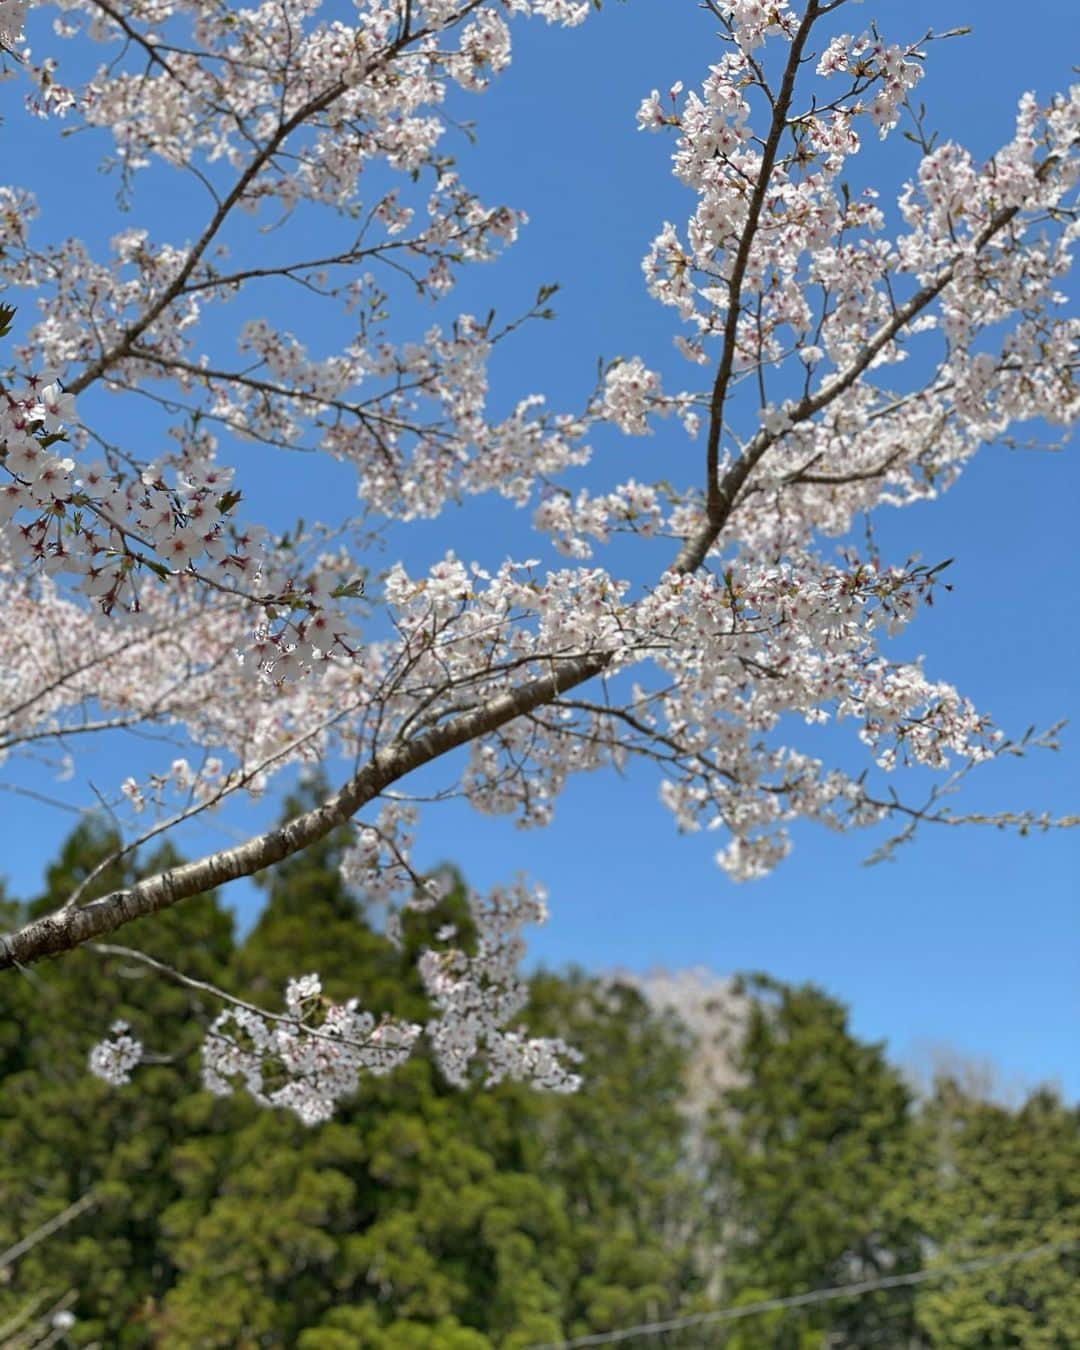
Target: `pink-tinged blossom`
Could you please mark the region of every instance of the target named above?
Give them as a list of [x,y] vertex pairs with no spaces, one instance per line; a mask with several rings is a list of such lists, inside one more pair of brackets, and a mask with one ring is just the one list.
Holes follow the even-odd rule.
[[627,434],[644,434],[649,430],[646,419],[646,413],[650,402],[660,389],[659,377],[653,372],[646,369],[641,359],[636,357],[612,367],[606,375],[603,406],[605,416]]
[[66,392],[56,383],[51,383],[44,386],[39,392],[40,410],[47,431],[52,432],[60,430],[63,424],[75,419],[75,409],[74,396]]

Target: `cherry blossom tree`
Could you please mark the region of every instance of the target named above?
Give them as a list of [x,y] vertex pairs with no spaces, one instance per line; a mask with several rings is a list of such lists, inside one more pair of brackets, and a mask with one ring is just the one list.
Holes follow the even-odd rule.
[[[103,128],[120,206],[171,169],[203,210],[193,239],[166,241],[125,223],[101,257],[81,240],[39,241],[34,195],[18,184],[0,188],[0,275],[20,304],[5,308],[0,523],[5,639],[0,676],[0,757],[77,768],[86,738],[166,728],[184,752],[96,792],[125,834],[125,853],[292,770],[322,766],[337,788],[281,825],[101,896],[92,875],[57,909],[0,938],[0,969],[85,947],[140,956],[105,940],[134,920],[276,863],[349,823],[348,880],[387,905],[391,933],[405,908],[438,906],[445,883],[415,870],[409,776],[467,747],[459,789],[476,810],[543,827],[570,775],[648,757],[659,767],[661,798],[681,830],[720,829],[719,865],[735,880],[763,876],[789,853],[789,824],[808,818],[835,830],[894,822],[893,844],[924,822],[1065,825],[1028,811],[976,817],[951,813],[941,800],[972,767],[1019,749],[955,688],[888,654],[888,641],[946,584],[944,566],[886,560],[852,528],[879,505],[906,506],[943,493],[977,449],[1031,418],[1068,428],[1080,413],[1075,374],[1080,322],[1064,315],[1060,286],[1076,236],[1080,86],[1047,102],[1020,98],[1013,138],[986,163],[926,133],[914,94],[937,34],[883,35],[849,0],[705,0],[713,43],[696,87],[647,94],[637,124],[670,139],[674,172],[695,199],[686,223],[662,222],[643,264],[645,286],[670,315],[688,386],[673,392],[636,356],[609,364],[583,408],[557,412],[532,393],[500,420],[489,414],[488,361],[523,323],[548,316],[549,286],[525,314],[432,324],[425,301],[445,301],[463,270],[513,244],[521,213],[472,193],[446,153],[450,87],[479,92],[505,67],[526,17],[572,26],[588,18],[586,0],[262,0],[58,0],[44,55],[21,39],[27,0],[0,0],[0,35],[31,112],[65,128]],[[390,1071],[424,1038],[454,1082],[479,1058],[493,1081],[507,1075],[572,1089],[572,1051],[519,1029],[521,926],[544,918],[543,893],[518,883],[472,899],[473,942],[447,924],[420,962],[435,1014],[426,1027],[380,1019],[377,1010],[327,1003],[316,975],[298,972],[278,1013],[205,989],[225,1007],[206,1033],[206,1082],[323,1120],[363,1073]],[[369,544],[392,522],[420,521],[478,493],[530,512],[534,538],[521,557],[466,566],[452,550],[424,575],[371,566]],[[283,536],[249,519],[228,451],[238,438],[259,445],[285,493],[302,449],[333,457],[356,474],[357,505]],[[589,439],[607,424],[638,437],[667,417],[675,443],[661,482],[600,482]],[[785,742],[793,720],[851,722],[868,753],[867,773],[848,774]],[[900,126],[895,232],[875,188],[854,186],[863,138],[886,140]],[[93,1071],[124,1082],[145,1050],[121,1025],[93,1053]],[[261,316],[268,286],[292,288],[299,313],[316,315],[308,343]],[[619,535],[668,560],[644,581],[605,567],[604,550]],[[929,802],[909,803],[887,776],[910,764],[941,772]],[[159,419],[160,439],[133,438],[113,394]],[[337,325],[351,336],[327,356],[317,342]]]

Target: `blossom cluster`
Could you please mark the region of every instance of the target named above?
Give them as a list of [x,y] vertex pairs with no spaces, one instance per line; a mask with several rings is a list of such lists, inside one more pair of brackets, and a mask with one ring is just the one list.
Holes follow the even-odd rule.
[[[22,189],[2,188],[0,274],[7,284],[37,291],[43,316],[15,352],[23,364],[57,372],[37,379],[57,401],[49,419],[73,420],[75,395],[98,380],[113,389],[168,384],[189,397],[184,422],[169,428],[180,449],[147,461],[125,454],[87,463],[34,443],[29,417],[43,405],[9,391],[4,505],[15,561],[67,574],[110,615],[139,611],[149,578],[190,574],[250,605],[244,666],[257,677],[289,683],[326,660],[355,654],[357,631],[338,599],[355,593],[355,573],[313,577],[297,573],[261,529],[238,522],[231,470],[217,464],[212,425],[277,446],[293,446],[312,424],[325,451],[354,465],[367,510],[410,517],[436,513],[455,492],[485,490],[499,474],[516,500],[543,474],[582,460],[574,419],[549,419],[528,399],[501,425],[484,423],[484,364],[496,334],[464,315],[445,338],[436,329],[399,349],[373,337],[369,320],[382,298],[370,272],[355,280],[355,263],[408,258],[407,272],[420,292],[443,295],[465,262],[483,261],[515,237],[522,213],[482,204],[449,168],[440,148],[446,125],[433,111],[445,98],[445,76],[475,88],[509,59],[509,31],[498,10],[573,25],[588,7],[559,0],[518,0],[501,6],[415,4],[403,30],[400,6],[381,3],[359,5],[354,26],[322,19],[315,4],[293,14],[277,3],[226,12],[187,2],[132,6],[130,20],[104,13],[90,0],[72,0],[56,30],[62,37],[129,43],[134,26],[149,25],[140,42],[153,57],[149,70],[119,60],[98,71],[69,105],[87,124],[107,129],[128,180],[157,158],[198,172],[208,185],[227,167],[240,175],[230,206],[260,210],[275,201],[289,211],[301,200],[354,212],[361,173],[377,162],[412,178],[429,169],[435,182],[419,205],[427,221],[406,234],[418,211],[392,186],[371,206],[367,225],[337,258],[269,270],[360,308],[358,341],[343,356],[314,361],[296,340],[253,318],[236,335],[243,365],[219,370],[194,345],[206,306],[231,300],[249,272],[228,270],[219,221],[193,245],[154,241],[144,229],[126,229],[111,240],[113,262],[103,265],[77,239],[35,249],[28,234],[38,207]],[[481,442],[487,465],[467,467],[472,443]],[[263,60],[268,45],[289,52],[281,65]],[[71,428],[73,449],[86,447],[87,427]],[[382,387],[361,399],[351,392],[361,383]],[[47,86],[60,87],[49,57]],[[190,24],[194,47],[180,35]]]
[[233,474],[204,457],[206,439],[182,442],[180,452],[135,473],[125,473],[101,460],[82,463],[55,452],[75,414],[74,400],[51,375],[31,376],[25,388],[5,391],[0,404],[0,540],[6,562],[20,571],[64,579],[67,591],[89,597],[107,617],[116,611],[143,614],[147,570],[161,580],[191,575],[242,602],[250,611],[244,661],[246,672],[278,682],[294,679],[314,663],[352,654],[358,636],[337,598],[358,593],[355,585],[327,565],[305,576],[297,574],[267,547],[266,529],[239,525],[230,517],[239,495],[228,488]]
[[[823,98],[821,104],[791,120],[790,147],[768,158],[752,136],[750,95],[762,82],[744,41],[712,66],[699,94],[690,91],[680,103],[681,82],[672,87],[669,112],[655,89],[637,112],[639,129],[678,131],[673,171],[699,198],[683,244],[673,223],[666,223],[642,264],[650,292],[696,326],[697,338],[683,341],[691,360],[701,360],[701,340],[725,330],[732,272],[744,237],[753,241],[742,262],[741,291],[760,295],[761,307],[741,315],[735,350],[737,366],[780,359],[785,349],[777,340],[782,327],[803,338],[813,327],[807,293],[816,283],[841,280],[853,297],[846,309],[838,302],[834,324],[841,317],[865,334],[881,316],[869,287],[882,281],[885,261],[873,242],[837,244],[838,235],[880,229],[882,218],[871,198],[853,201],[839,191],[843,164],[861,148],[853,120],[866,112],[884,136],[895,126],[900,106],[922,73],[913,50],[887,45],[871,34],[835,39],[819,62],[818,73],[825,77],[839,71],[851,79],[848,98]],[[746,185],[768,181],[768,199],[759,203]],[[869,103],[859,96],[875,90]]]
[[470,896],[470,914],[476,929],[475,952],[470,954],[458,948],[425,951],[418,967],[430,1000],[441,1016],[428,1022],[427,1032],[436,1060],[449,1082],[462,1086],[468,1083],[468,1068],[480,1054],[483,1058],[488,1086],[507,1078],[529,1082],[546,1091],[573,1092],[581,1080],[565,1066],[582,1058],[559,1038],[530,1038],[523,1028],[508,1030],[506,1024],[524,1008],[528,990],[515,971],[524,951],[521,926],[546,922],[547,914],[544,891],[518,883],[512,887],[494,888],[485,896]]
[[120,790],[136,813],[140,813],[152,805],[160,809],[164,805],[166,794],[173,794],[190,801],[207,802],[228,788],[227,782],[223,783],[223,761],[217,756],[208,755],[199,766],[192,766],[184,756],[173,760],[167,772],[152,774],[147,783],[141,784],[132,775],[123,780]]
[[204,1087],[217,1095],[229,1095],[239,1082],[259,1104],[291,1110],[308,1125],[329,1119],[338,1100],[355,1093],[360,1076],[387,1074],[407,1060],[422,1029],[417,1025],[388,1018],[377,1020],[370,1012],[362,1011],[356,998],[339,1005],[324,999],[318,975],[308,975],[289,981],[285,993],[286,1014],[272,1018],[246,1007],[230,1007],[217,1018],[207,1032],[202,1049]]
[[[507,1026],[526,1003],[527,990],[516,969],[525,947],[518,933],[523,925],[543,922],[547,914],[542,895],[519,884],[468,900],[476,944],[471,954],[453,946],[423,952],[418,967],[435,1014],[425,1026],[362,1010],[356,998],[337,1004],[324,995],[319,975],[310,973],[287,982],[284,1013],[271,1014],[233,1000],[208,1028],[202,1044],[202,1081],[216,1095],[229,1095],[239,1086],[261,1105],[289,1110],[310,1126],[330,1119],[339,1100],[355,1093],[367,1075],[385,1075],[404,1063],[426,1037],[438,1066],[451,1083],[466,1085],[473,1062],[482,1061],[488,1084],[508,1078],[554,1092],[574,1092],[580,1079],[566,1067],[581,1057],[560,1039],[530,1037],[524,1028]],[[144,1057],[142,1044],[129,1035],[126,1023],[115,1023],[111,1038],[95,1046],[90,1055],[90,1072],[117,1087],[130,1081],[130,1071]],[[448,924],[436,936],[449,942],[457,932]]]
[[131,1071],[143,1060],[144,1048],[141,1042],[129,1034],[128,1024],[123,1021],[115,1021],[110,1029],[112,1037],[93,1046],[89,1058],[89,1069],[93,1075],[113,1086],[121,1086],[131,1081]]
[[417,909],[423,904],[432,905],[443,895],[438,878],[422,879],[412,865],[411,854],[418,817],[418,810],[409,804],[390,801],[383,804],[372,824],[359,823],[354,844],[345,851],[341,863],[341,875],[348,885],[372,904],[386,906],[388,913],[388,932],[395,941],[399,934],[398,907]]

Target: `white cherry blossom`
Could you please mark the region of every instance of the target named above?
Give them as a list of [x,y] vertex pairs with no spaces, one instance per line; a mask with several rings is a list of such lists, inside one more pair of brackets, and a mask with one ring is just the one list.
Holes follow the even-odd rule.
[[[0,760],[81,783],[75,746],[151,733],[167,742],[156,760],[125,761],[100,794],[125,830],[123,851],[319,765],[337,788],[290,822],[88,903],[85,882],[60,909],[0,938],[0,968],[26,964],[106,936],[133,918],[271,865],[352,820],[345,880],[383,907],[393,937],[407,908],[435,908],[440,899],[413,861],[425,811],[408,799],[412,774],[464,750],[455,789],[475,810],[545,827],[571,775],[652,760],[661,801],[679,829],[715,831],[717,863],[734,880],[753,880],[785,862],[799,820],[839,829],[890,824],[902,841],[919,822],[959,823],[942,805],[910,806],[900,791],[907,765],[941,773],[944,793],[975,765],[1020,749],[927,661],[897,660],[889,642],[949,586],[944,563],[882,558],[852,527],[875,509],[932,500],[953,484],[982,445],[1035,418],[1069,430],[1080,416],[1079,321],[1067,313],[1062,289],[1079,233],[1080,85],[1046,100],[1021,96],[1012,138],[987,161],[908,122],[914,147],[895,134],[933,47],[933,35],[841,31],[848,6],[816,0],[719,0],[708,7],[713,44],[698,70],[641,100],[637,127],[670,138],[671,170],[691,199],[684,222],[658,220],[641,269],[687,372],[677,393],[632,349],[607,366],[582,408],[554,408],[529,388],[491,391],[489,370],[522,323],[546,319],[553,286],[515,314],[458,311],[451,294],[464,271],[514,246],[524,213],[471,190],[447,105],[451,85],[478,95],[506,69],[529,16],[572,27],[588,16],[584,0],[365,0],[346,13],[306,0],[219,7],[200,0],[64,0],[45,54],[22,47],[16,71],[33,115],[105,135],[122,200],[137,207],[149,170],[182,174],[204,211],[196,229],[165,239],[125,220],[105,246],[51,235],[28,187],[0,186],[0,282],[21,299],[0,311],[0,561],[6,641],[0,665]],[[281,1013],[226,1000],[203,1046],[205,1083],[320,1121],[370,1073],[388,1072],[425,1044],[453,1083],[480,1061],[487,1075],[572,1091],[574,1053],[521,1027],[520,927],[543,918],[542,898],[520,884],[470,899],[478,944],[467,950],[448,923],[419,961],[432,1012],[426,1025],[397,1023],[362,1001],[328,1002],[314,973],[289,982]],[[317,525],[256,522],[231,457],[237,440],[254,443],[282,482],[313,453],[330,458],[351,485]],[[535,533],[506,559],[450,532],[442,559],[411,568],[378,551],[390,526],[443,519],[467,496],[498,499]],[[841,771],[785,741],[795,723],[847,723],[867,754],[867,774]],[[92,1071],[123,1084],[144,1052],[122,1026],[91,1055]],[[658,452],[656,473],[614,467],[605,447],[613,428]],[[161,429],[137,443],[113,408],[139,398]],[[0,43],[21,43],[22,0],[0,0]],[[1058,823],[1022,810],[970,819],[1025,829]],[[271,284],[297,301],[288,329],[268,318]],[[334,235],[333,251],[313,250],[303,223],[313,211]],[[861,181],[862,138],[872,129],[880,181]],[[238,258],[248,226],[274,249]]]

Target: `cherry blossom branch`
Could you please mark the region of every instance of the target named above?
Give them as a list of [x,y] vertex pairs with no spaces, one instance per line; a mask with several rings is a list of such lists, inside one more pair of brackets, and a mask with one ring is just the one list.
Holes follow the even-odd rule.
[[157,912],[193,896],[274,865],[323,838],[399,779],[446,753],[491,732],[599,673],[612,660],[609,651],[582,656],[552,659],[552,672],[492,698],[486,705],[375,756],[324,803],[240,845],[166,871],[72,910],[60,910],[33,920],[12,934],[0,937],[0,970],[32,963],[108,933],[137,918]]
[[[761,169],[754,186],[728,286],[729,301],[720,361],[712,390],[706,452],[706,506],[708,525],[716,537],[722,528],[734,498],[726,495],[727,483],[721,484],[719,474],[719,449],[724,417],[724,408],[735,359],[737,330],[741,311],[741,291],[781,139],[784,132],[806,41],[820,13],[817,0],[808,0],[806,10],[790,48],[780,88],[773,104],[771,124],[762,154]],[[692,571],[706,555],[707,545],[697,562],[686,568]]]
[[355,702],[346,704],[319,723],[260,761],[255,766],[233,770],[226,774],[219,788],[166,819],[158,822],[127,843],[120,846],[104,857],[83,879],[67,898],[62,906],[64,910],[75,907],[96,879],[124,858],[132,854],[156,837],[168,832],[204,813],[215,809],[228,797],[247,788],[275,765],[292,758],[298,750],[322,737],[326,731],[350,717],[367,700],[366,696]]
[[[905,806],[893,792],[887,800],[866,795],[868,803],[888,812],[909,816],[908,825],[878,846],[865,861],[868,866],[892,859],[896,850],[913,839],[920,824],[992,826],[997,829],[1014,828],[1024,837],[1034,829],[1046,832],[1052,829],[1068,829],[1080,826],[1080,815],[1072,814],[1054,818],[1048,813],[1036,813],[1032,811],[952,814],[946,806],[937,811],[933,809],[942,798],[955,794],[962,782],[978,764],[969,760],[941,783],[932,786],[922,807]],[[1003,741],[995,748],[994,757],[1008,756],[1023,757],[1030,748],[1059,750],[1057,735],[1064,725],[1062,721],[1037,734],[1031,727],[1018,742]]]
[[[887,496],[912,500],[1000,429],[986,409],[1001,394],[1002,423],[1053,411],[1060,392],[1064,422],[1078,415],[1070,388],[1076,331],[1053,319],[1051,283],[1066,268],[1067,225],[1055,243],[1022,243],[1033,209],[1055,210],[1058,180],[1041,190],[1077,124],[1076,101],[1022,106],[1016,141],[954,202],[953,185],[968,163],[928,155],[899,203],[912,232],[878,249],[882,212],[834,188],[844,159],[859,147],[850,120],[869,112],[884,133],[922,54],[867,36],[832,40],[817,73],[849,75],[849,96],[790,115],[810,27],[838,6],[810,0],[798,21],[789,6],[715,5],[731,46],[682,120],[647,99],[642,125],[680,125],[683,168],[702,196],[691,230],[694,265],[667,225],[668,262],[650,270],[699,332],[683,353],[705,365],[704,339],[724,338],[710,394],[665,396],[638,359],[613,365],[581,419],[534,413],[526,399],[501,428],[489,425],[485,403],[490,324],[467,318],[402,349],[380,341],[361,313],[359,339],[345,356],[315,362],[296,340],[253,322],[242,341],[260,357],[248,370],[225,372],[188,360],[196,292],[227,285],[197,269],[229,210],[276,194],[291,214],[290,175],[352,205],[354,139],[368,138],[393,165],[394,125],[331,107],[349,82],[326,75],[286,13],[287,32],[250,34],[271,75],[252,100],[273,130],[257,145],[242,117],[236,123],[253,154],[192,250],[147,250],[136,231],[121,237],[111,273],[76,261],[65,317],[83,319],[100,351],[79,379],[133,388],[167,370],[186,391],[202,379],[215,406],[173,430],[185,449],[143,478],[134,458],[121,472],[134,525],[186,570],[202,546],[221,571],[206,580],[229,594],[274,560],[228,519],[199,534],[189,520],[227,518],[236,498],[213,470],[203,416],[273,444],[294,444],[311,409],[331,408],[325,448],[355,465],[368,508],[390,520],[435,515],[463,492],[498,490],[519,505],[587,459],[579,440],[598,419],[639,434],[652,416],[676,413],[693,436],[708,406],[706,493],[681,496],[668,485],[622,484],[606,498],[543,499],[535,521],[576,559],[623,522],[681,540],[674,563],[640,599],[602,568],[575,567],[537,581],[532,565],[470,575],[451,555],[417,580],[395,566],[381,578],[391,640],[366,644],[323,604],[339,594],[329,575],[302,576],[291,554],[267,586],[259,628],[220,691],[229,745],[250,765],[284,733],[343,750],[355,769],[333,796],[281,826],[93,901],[32,920],[0,943],[0,967],[66,950],[207,889],[273,864],[323,837],[420,768],[468,744],[463,792],[479,810],[517,812],[521,824],[543,823],[566,776],[641,752],[676,770],[662,790],[682,829],[723,824],[733,837],[725,867],[740,879],[762,874],[785,853],[784,824],[801,815],[838,826],[875,823],[897,811],[915,822],[953,818],[933,807],[907,807],[764,737],[785,713],[853,719],[884,770],[902,756],[936,769],[993,757],[997,732],[958,692],[884,658],[882,640],[931,599],[936,569],[882,567],[876,555],[831,568],[817,555],[815,532],[842,534],[856,512]],[[37,512],[16,543],[52,567],[68,563],[58,523],[76,499],[40,486],[64,475],[25,434],[7,455],[9,501]],[[938,300],[948,355],[916,406],[860,380],[876,365],[902,356],[901,339],[935,321]],[[423,138],[416,163],[436,170],[432,230],[476,226],[475,257],[486,257],[515,227],[452,186]],[[460,46],[430,42],[415,61],[469,80],[499,39],[497,7],[489,6]],[[664,692],[617,708],[566,697],[588,681],[645,661],[663,672]],[[374,87],[412,32],[409,5],[382,15],[397,39],[356,73]],[[793,358],[807,363],[801,398],[775,410],[765,403],[772,368]],[[727,406],[744,380],[757,381],[763,427],[742,441]],[[413,876],[391,802],[368,831],[387,847],[390,871]],[[748,51],[776,30],[790,46],[776,91]],[[321,151],[342,148],[347,168],[310,179],[319,156],[285,140],[304,123]],[[1001,360],[975,350],[968,335],[1015,317]],[[765,137],[745,127],[742,88],[758,89],[771,107]],[[195,693],[168,706],[202,740],[212,718]],[[84,584],[113,608],[120,584],[94,560]],[[435,238],[430,293],[451,284],[456,264]],[[704,566],[729,524],[740,531],[721,577]],[[31,267],[61,292],[68,270],[61,250]],[[120,503],[106,554],[134,563]],[[230,651],[249,614],[239,603],[233,624],[211,634],[213,652]],[[373,373],[388,386],[364,405],[342,395]],[[374,313],[384,300],[365,282],[349,292],[351,307]],[[20,428],[45,424],[29,394],[12,413]],[[407,227],[389,195],[376,208],[388,231]],[[292,681],[319,666],[324,692],[295,691]],[[915,276],[919,290],[903,303],[889,270]],[[247,153],[227,125],[222,139],[235,167]],[[351,716],[331,733],[319,710],[345,707]],[[102,557],[100,526],[83,526],[92,560]],[[837,369],[812,393],[812,373],[827,356]],[[217,120],[193,99],[189,115],[218,134]],[[178,322],[157,334],[151,327],[172,303]],[[41,407],[63,422],[61,400],[52,392]],[[723,469],[719,447],[730,436],[737,457]],[[241,677],[263,691],[247,708]],[[1039,125],[1050,153],[1035,165]],[[138,281],[115,280],[134,260]],[[427,401],[442,410],[424,427]]]
[[[808,420],[853,386],[881,351],[943,292],[954,278],[960,262],[972,254],[978,254],[1021,212],[1018,205],[998,210],[974,239],[970,250],[959,254],[943,268],[937,279],[921,288],[881,326],[847,368],[828,380],[816,394],[803,397],[789,412],[786,425],[781,431],[759,430],[727,471],[717,490],[714,507],[694,535],[687,539],[676,561],[675,570],[693,572],[705,559],[731,515],[737,497],[753,470],[768,450],[781,441],[786,431]],[[1040,165],[1036,176],[1044,179],[1059,161],[1060,156],[1050,154]]]
[[[86,949],[103,956],[117,956],[138,962],[182,986],[207,995],[233,1007],[243,1010],[265,1020],[293,1027],[297,1025],[295,1016],[285,1013],[276,1013],[237,997],[210,982],[186,974],[174,966],[137,949],[122,945],[97,942],[86,943]],[[303,1026],[303,1034],[317,1040],[323,1040],[335,1045],[346,1045],[358,1049],[369,1048],[371,1040],[355,1040],[337,1033],[330,1034],[322,1032],[317,1027]]]
[[[290,116],[281,122],[267,141],[252,158],[216,209],[176,275],[138,320],[127,328],[119,341],[105,351],[65,387],[70,394],[78,395],[103,376],[114,364],[128,356],[137,340],[169,307],[182,293],[195,268],[248,188],[292,133],[308,122],[318,113],[332,106],[350,86],[340,78],[326,90],[308,100]],[[387,64],[409,45],[431,33],[431,29],[423,28],[415,32],[402,34],[363,68],[363,78],[368,78],[378,69]],[[459,23],[482,4],[485,0],[468,0],[457,13],[451,25]]]

